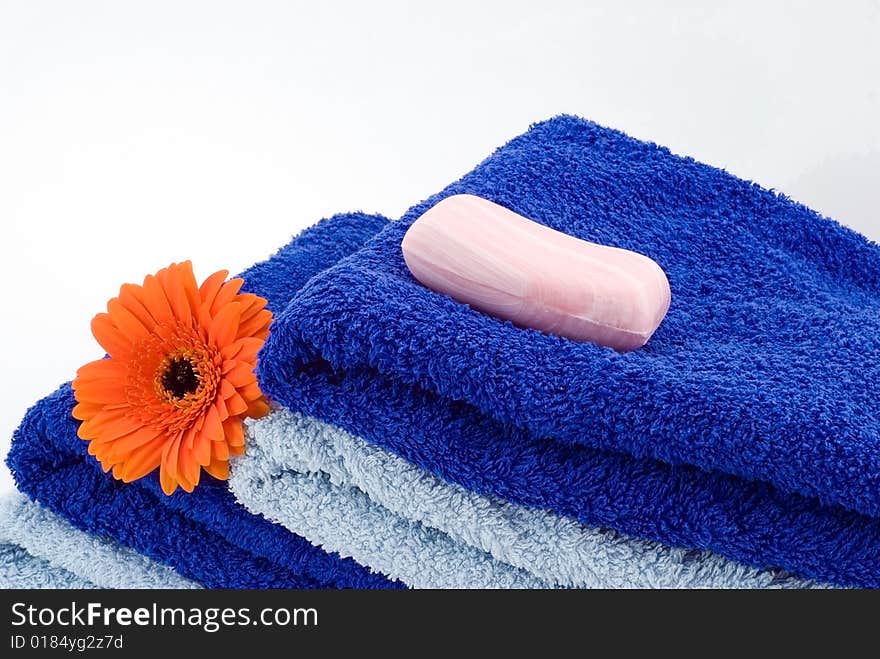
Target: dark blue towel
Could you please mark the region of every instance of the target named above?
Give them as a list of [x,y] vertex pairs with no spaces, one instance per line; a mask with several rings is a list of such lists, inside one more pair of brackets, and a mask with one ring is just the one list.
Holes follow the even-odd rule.
[[[540,124],[497,151],[463,179],[410,210],[357,253],[311,280],[278,318],[261,356],[260,383],[278,402],[342,426],[444,478],[470,489],[672,545],[711,550],[759,567],[780,567],[804,576],[849,585],[880,586],[880,251],[863,237],[779,195],[705,165],[577,118],[561,117]],[[667,318],[645,349],[626,354],[514,327],[421,287],[407,272],[399,245],[410,223],[441,198],[458,193],[476,194],[571,235],[644,253],[658,261],[670,277],[673,299]]]
[[[372,588],[401,587],[352,561],[325,552],[283,528],[251,514],[235,502],[225,483],[206,476],[191,495],[180,491],[169,498],[162,493],[156,474],[130,484],[123,484],[102,471],[97,461],[86,453],[88,444],[77,437],[77,423],[70,414],[75,403],[69,383],[31,408],[16,433],[7,461],[20,490],[86,531],[109,536],[167,565],[204,586],[226,588],[313,588],[317,587]],[[333,217],[304,232],[270,259],[244,272],[245,290],[267,297],[270,309],[278,312],[309,277],[356,249],[386,223],[381,217],[356,214]]]

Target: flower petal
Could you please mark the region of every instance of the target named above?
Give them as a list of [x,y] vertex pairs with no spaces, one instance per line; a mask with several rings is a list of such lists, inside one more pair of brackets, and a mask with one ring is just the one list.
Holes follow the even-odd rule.
[[[173,494],[177,487],[177,482],[176,478],[170,475],[167,463],[163,460],[160,465],[160,484],[164,493],[169,496]],[[175,466],[175,472],[176,470],[176,464]]]
[[205,471],[218,480],[228,480],[229,472],[229,465],[228,461],[216,459],[218,460],[213,460],[205,467]]
[[245,400],[253,400],[262,397],[263,395],[260,389],[257,381],[255,381],[239,389],[238,392]]
[[237,297],[236,301],[242,305],[242,311],[241,318],[243,323],[257,316],[266,307],[267,303],[266,299],[251,293],[240,293]]
[[235,340],[238,328],[241,308],[239,304],[235,302],[231,302],[223,307],[214,317],[208,331],[208,339],[210,344],[216,348],[221,348]]
[[139,321],[137,317],[122,304],[118,298],[113,298],[108,303],[108,312],[113,322],[128,339],[132,345],[133,344],[148,337],[151,332]]
[[146,305],[144,301],[144,295],[143,288],[137,285],[128,283],[121,286],[119,296],[119,302],[126,308],[149,330],[153,329],[157,322],[153,317]]
[[254,337],[265,338],[263,333],[267,332],[272,320],[272,314],[264,310],[247,319],[243,319],[240,324],[238,333],[238,337]]
[[221,348],[220,353],[222,358],[226,361],[236,360],[254,362],[258,353],[265,343],[263,339],[248,336],[239,338],[230,344]]
[[82,402],[75,405],[72,411],[72,415],[76,420],[84,421],[94,416],[104,408],[100,403],[92,403]]
[[243,425],[239,418],[231,418],[223,423],[226,442],[230,447],[240,446],[244,446],[245,441]]
[[212,316],[216,316],[222,308],[234,301],[244,282],[242,278],[233,278],[224,283],[211,304],[211,312]]
[[228,410],[226,407],[225,402],[222,396],[217,396],[214,401],[214,405],[217,409],[218,415],[221,422],[226,420],[230,415]]
[[109,444],[97,444],[94,442],[90,442],[87,449],[89,454],[95,456],[97,460],[102,463],[106,462],[112,465],[112,461],[108,459],[109,448]]
[[235,391],[224,402],[231,416],[237,416],[245,413],[248,408],[248,402]]
[[211,405],[208,409],[204,418],[204,422],[201,433],[207,438],[209,442],[214,441],[220,441],[224,439],[224,435],[222,423],[219,413],[215,405]]
[[100,404],[104,406],[108,405],[125,403],[127,399],[123,382],[118,380],[108,379],[84,380],[78,378],[74,380],[73,386],[75,397],[78,402],[86,402]]
[[97,341],[108,354],[114,357],[119,357],[126,356],[131,350],[131,341],[115,326],[108,313],[100,313],[95,316],[91,322],[91,328],[93,335]]
[[[93,442],[99,444],[113,441],[131,434],[144,428],[141,421],[125,414],[115,417],[110,416],[116,411],[106,411],[107,421],[100,420],[101,414],[97,415],[91,420],[83,423],[87,428],[86,433],[94,427],[96,434],[91,438]],[[95,424],[100,422],[100,426]]]
[[207,304],[209,310],[216,296],[229,274],[228,270],[220,270],[207,277],[199,289],[199,293],[202,304]]
[[219,385],[219,397],[222,397],[224,400],[230,397],[237,392],[236,391],[235,387],[230,383],[224,379],[221,379]]
[[[167,474],[168,478],[176,481],[178,476],[178,457],[181,443],[183,442],[182,434],[179,435],[165,445],[161,459],[161,464],[162,468]],[[171,493],[166,491],[166,495]]]
[[99,444],[97,446],[107,446],[107,451],[106,456],[114,462],[127,462],[135,451],[144,445],[152,442],[163,434],[160,430],[153,428],[148,428],[142,427],[129,434],[118,438],[111,442]]
[[[182,445],[179,455],[178,470],[178,478],[182,486],[186,491],[191,491],[199,481],[200,475],[200,465],[198,461],[198,456],[195,450]],[[198,445],[200,435],[196,434],[196,444]],[[209,450],[210,455],[210,444],[208,444]]]
[[196,469],[191,479],[187,474],[181,470],[180,465],[178,468],[178,482],[181,488],[188,493],[191,493],[198,484],[200,475],[200,469]]
[[192,450],[194,443],[197,431],[198,431],[196,425],[192,425],[183,433],[181,446],[186,448]]
[[182,274],[177,267],[171,266],[166,270],[163,284],[165,292],[175,317],[177,318],[180,323],[186,327],[190,327],[192,322],[192,313],[182,279]]
[[196,435],[194,447],[192,453],[198,465],[203,466],[207,465],[210,461],[211,457],[211,445],[214,443],[223,443],[221,442],[212,442],[208,436],[203,432]]
[[158,277],[154,275],[148,275],[144,280],[142,291],[144,304],[149,311],[151,315],[158,324],[165,324],[173,321],[173,312],[162,285]]
[[226,461],[229,457],[229,447],[226,441],[220,441],[210,443],[211,451],[211,461],[218,460]]
[[210,311],[210,305],[206,302],[199,307],[197,313],[196,318],[198,326],[198,330],[202,340],[207,340],[207,331],[211,324],[212,318]]
[[247,362],[240,362],[232,369],[224,374],[224,379],[229,381],[237,389],[244,387],[256,381],[257,378],[254,372],[254,365]]
[[247,414],[249,417],[257,419],[266,416],[270,410],[268,403],[263,399],[259,399],[251,402],[249,406]]
[[78,436],[82,439],[91,440],[101,436],[102,430],[108,425],[124,417],[124,411],[116,410],[103,410],[93,417],[81,423],[77,431]]
[[121,478],[124,482],[131,482],[139,479],[153,471],[160,465],[162,453],[168,438],[160,435],[149,442],[135,449],[132,453],[121,466],[120,470]]
[[179,264],[178,268],[181,284],[187,298],[188,306],[191,311],[197,310],[201,305],[201,298],[198,285],[194,276],[192,263],[189,259]]
[[77,371],[77,379],[81,380],[114,379],[123,380],[127,375],[128,370],[124,361],[110,358],[103,358],[88,363],[80,367]]

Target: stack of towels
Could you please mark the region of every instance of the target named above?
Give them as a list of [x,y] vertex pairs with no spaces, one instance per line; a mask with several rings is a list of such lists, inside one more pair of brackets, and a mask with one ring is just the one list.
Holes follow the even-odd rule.
[[[334,216],[304,232],[270,259],[244,272],[245,290],[265,297],[276,318],[258,361],[258,381],[273,407],[269,416],[247,423],[245,455],[233,460],[229,482],[205,478],[193,493],[163,494],[155,474],[127,485],[104,473],[77,434],[72,387],[65,385],[30,409],[15,436],[8,461],[21,493],[3,502],[0,518],[0,579],[6,586],[97,587],[353,588],[783,587],[880,586],[880,247],[784,197],[705,165],[575,117],[559,117],[536,125],[494,153],[465,177],[408,211],[398,222],[359,213]],[[516,327],[426,289],[411,276],[402,259],[401,241],[409,225],[436,202],[453,194],[475,194],[576,238],[641,252],[658,262],[668,275],[674,300],[665,320],[646,347],[628,354]]]

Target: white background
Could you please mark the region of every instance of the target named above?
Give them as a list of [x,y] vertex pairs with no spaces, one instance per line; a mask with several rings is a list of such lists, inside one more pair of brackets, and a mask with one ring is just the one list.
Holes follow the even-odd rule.
[[[880,240],[880,0],[829,2],[702,2],[415,2],[13,2],[0,0],[0,274],[2,278],[0,453],[27,407],[102,353],[90,335],[89,321],[125,281],[135,281],[175,260],[193,258],[199,277],[224,267],[235,272],[268,255],[300,229],[331,213],[360,209],[394,216],[456,178],[532,122],[563,112],[579,114],[777,189]],[[12,487],[4,469],[0,490]]]

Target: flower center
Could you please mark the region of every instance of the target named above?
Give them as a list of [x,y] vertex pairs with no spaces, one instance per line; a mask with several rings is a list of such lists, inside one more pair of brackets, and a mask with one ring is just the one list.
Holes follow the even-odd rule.
[[167,392],[175,399],[180,399],[187,395],[197,391],[201,383],[198,371],[187,357],[177,357],[169,361],[167,367],[161,377],[161,383],[163,388]]

